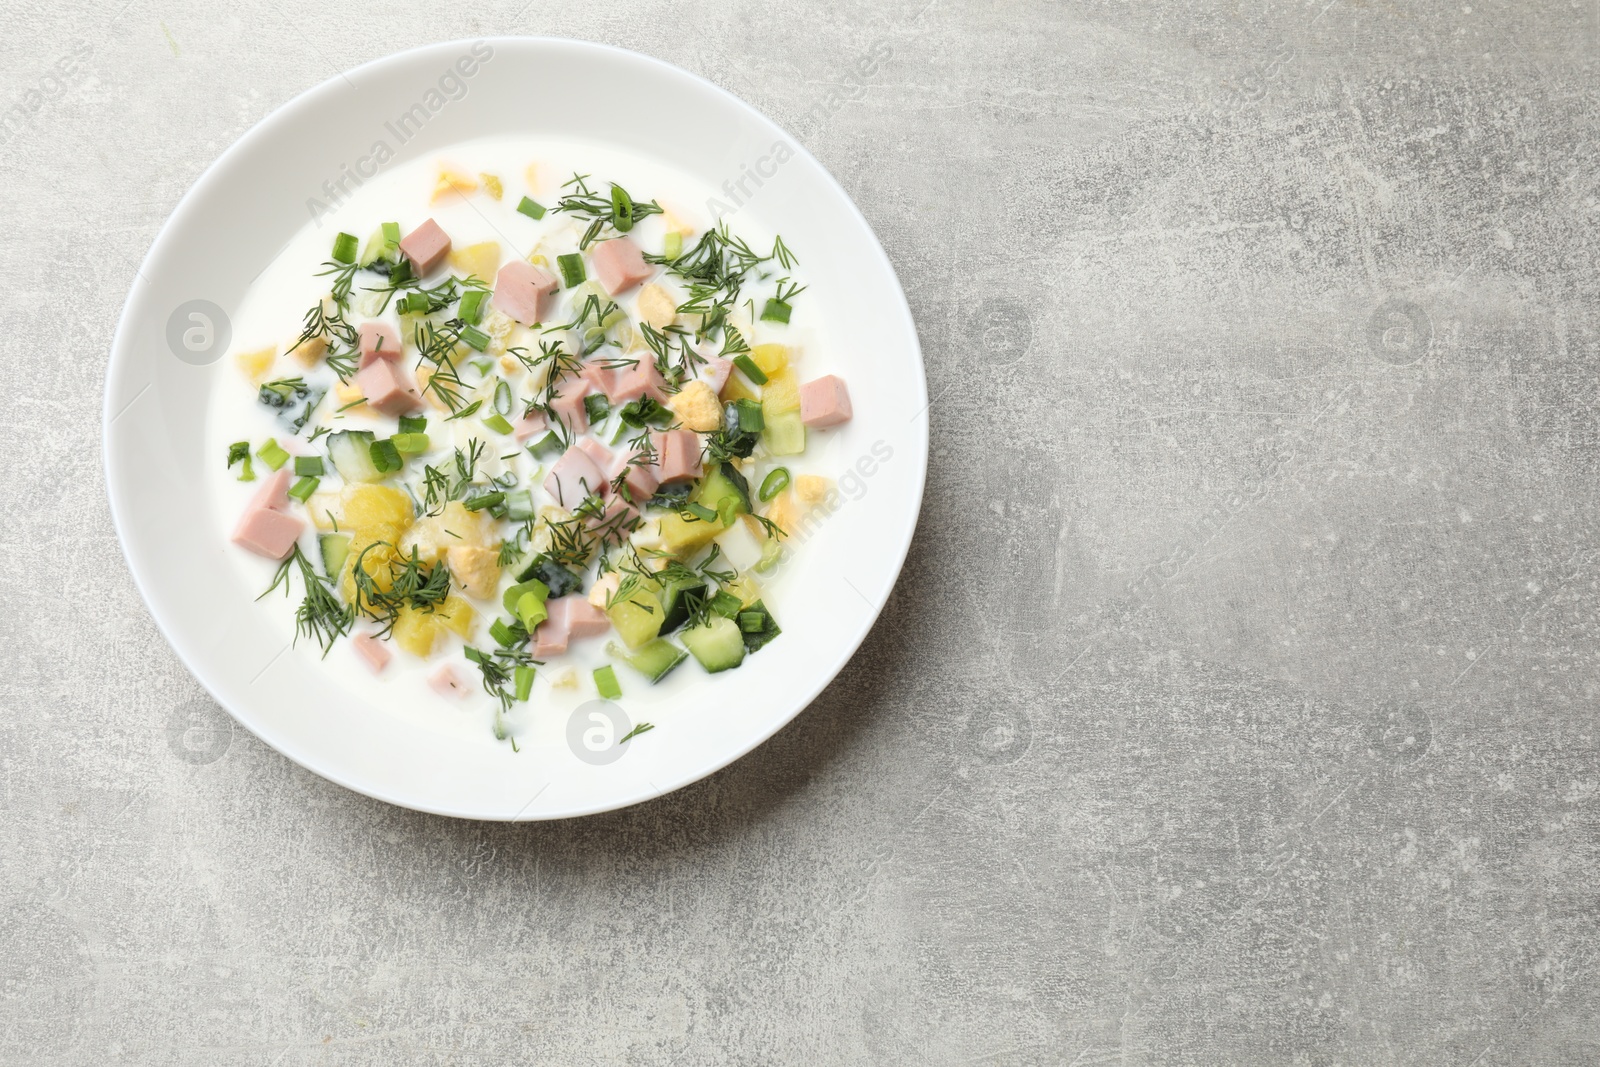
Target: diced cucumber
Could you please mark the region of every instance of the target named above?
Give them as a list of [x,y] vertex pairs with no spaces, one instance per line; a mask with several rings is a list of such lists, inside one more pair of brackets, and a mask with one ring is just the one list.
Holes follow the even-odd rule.
[[634,588],[624,600],[613,599],[606,611],[614,627],[630,649],[639,649],[657,637],[661,629],[664,615],[660,601],[653,593],[641,586]]
[[670,633],[682,626],[688,620],[695,599],[704,597],[706,590],[704,581],[694,578],[681,578],[662,584],[658,596],[663,609],[664,618],[660,630],[662,634]]
[[630,651],[614,642],[608,642],[607,647],[608,654],[624,662],[647,677],[653,683],[658,682],[686,659],[688,655],[685,651],[665,639],[657,638],[635,651]]
[[740,628],[734,620],[720,616],[712,616],[703,625],[684,630],[679,636],[688,650],[708,673],[716,673],[738,667],[746,656],[746,648]]
[[806,445],[806,431],[799,412],[793,411],[775,413],[768,410],[765,414],[765,428],[763,432],[763,440],[769,453],[774,456],[798,455],[804,452]]
[[675,556],[686,557],[701,549],[718,535],[725,528],[720,521],[687,520],[674,511],[661,515],[659,522],[663,542],[668,552]]
[[324,573],[328,578],[335,578],[341,574],[348,557],[351,540],[350,536],[345,534],[331,533],[319,535],[318,540]]
[[329,435],[327,445],[330,459],[344,480],[351,483],[371,483],[381,481],[384,476],[373,461],[371,451],[375,436],[373,432],[362,430],[347,430]]
[[706,474],[694,499],[698,503],[720,514],[723,508],[723,501],[732,498],[735,502],[734,513],[749,513],[751,504],[748,483],[741,473],[730,463],[724,462]]
[[392,262],[398,258],[398,246],[390,241],[381,224],[367,240],[358,261],[361,267],[368,267],[377,260],[382,259]]
[[[739,614],[738,620],[744,645],[747,653],[754,653],[769,643],[782,632],[772,615],[761,600],[757,600]],[[761,624],[759,628],[754,628],[757,621]]]
[[541,553],[533,555],[517,573],[517,581],[524,582],[537,579],[547,587],[549,598],[558,598],[582,590],[582,579],[578,574],[550,560]]

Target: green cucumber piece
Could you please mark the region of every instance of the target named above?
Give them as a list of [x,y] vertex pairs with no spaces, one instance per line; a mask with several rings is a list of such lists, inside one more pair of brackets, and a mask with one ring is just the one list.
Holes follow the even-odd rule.
[[637,650],[631,652],[614,642],[607,642],[607,653],[613,657],[624,662],[648,678],[654,685],[689,657],[688,653],[665,639],[658,638],[647,643]]
[[656,638],[661,630],[664,614],[659,599],[646,588],[637,587],[623,600],[613,599],[606,611],[613,625],[629,649],[638,649]]
[[374,483],[382,480],[384,475],[373,461],[371,451],[375,436],[373,432],[362,430],[347,430],[332,434],[327,439],[328,454],[333,465],[347,483]]
[[340,575],[348,558],[351,540],[350,536],[345,534],[331,533],[317,536],[325,576],[334,578]]
[[550,598],[557,598],[581,591],[583,579],[578,574],[550,560],[541,553],[533,556],[530,560],[517,574],[518,582],[524,582],[536,579],[544,583]]
[[688,621],[696,598],[703,598],[706,593],[706,586],[703,580],[691,578],[682,578],[662,584],[658,596],[665,614],[659,633],[666,634],[675,631]]
[[703,625],[684,630],[680,635],[683,644],[708,673],[716,673],[738,667],[744,660],[746,648],[739,626],[734,620],[720,616],[712,616]]
[[[762,601],[758,599],[739,613],[738,621],[740,625],[742,639],[747,653],[755,653],[782,633],[781,629]],[[760,629],[752,630],[745,629],[745,618],[760,614],[762,625]]]
[[734,500],[733,513],[749,513],[751,506],[749,487],[745,477],[730,463],[724,462],[706,474],[694,499],[698,503],[721,515],[723,511],[724,501]]

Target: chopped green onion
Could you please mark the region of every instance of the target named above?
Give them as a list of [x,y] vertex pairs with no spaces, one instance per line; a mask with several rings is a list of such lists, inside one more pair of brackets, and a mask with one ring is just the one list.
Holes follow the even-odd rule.
[[769,381],[768,377],[754,361],[747,355],[742,354],[734,357],[733,361],[735,366],[741,371],[753,382],[758,385],[765,385]]
[[626,233],[633,228],[635,218],[633,201],[627,192],[620,186],[613,184],[611,193],[612,207],[612,224],[619,232]]
[[792,306],[783,301],[775,299],[767,299],[760,317],[761,321],[779,322],[785,324],[789,323],[792,310]]
[[525,630],[532,634],[539,624],[548,619],[548,611],[545,598],[538,596],[535,592],[521,594],[516,603],[516,613]]
[[273,438],[269,438],[257,451],[256,455],[274,471],[280,469],[291,456]]
[[556,260],[563,279],[564,288],[573,288],[586,280],[586,273],[581,254],[577,253],[559,255]]
[[596,425],[606,418],[611,410],[608,399],[604,394],[592,393],[584,397],[583,402],[589,422]]
[[399,419],[399,433],[404,434],[420,433],[426,430],[427,420],[425,416],[413,416],[401,415]]
[[391,245],[398,246],[402,239],[401,230],[398,222],[386,222],[381,224],[381,228],[385,241]]
[[462,501],[463,507],[470,511],[478,511],[498,506],[504,502],[505,492],[497,490],[469,497]]
[[731,405],[736,412],[737,430],[741,433],[751,433],[758,432],[764,429],[764,419],[763,408],[759,402],[745,398],[740,398]]
[[349,264],[356,262],[359,251],[359,241],[357,237],[349,233],[341,232],[336,235],[332,250],[332,258],[340,263]]
[[707,606],[714,612],[726,618],[733,619],[739,614],[743,604],[740,598],[724,590],[720,590]]
[[562,450],[563,444],[559,435],[552,430],[538,441],[529,446],[530,453],[537,458],[541,458],[545,456]]
[[501,415],[509,415],[514,405],[514,400],[509,382],[502,380],[496,386],[494,394],[493,405],[496,412]]
[[324,473],[324,465],[321,456],[296,456],[294,460],[294,472],[297,476],[306,477],[321,477]]
[[473,414],[481,407],[482,401],[479,399],[472,402],[462,409],[446,417],[445,421],[452,421],[464,418]]
[[747,633],[760,633],[765,629],[767,617],[765,611],[750,610],[739,612],[737,619],[741,631]]
[[518,642],[517,636],[512,630],[502,619],[495,619],[488,630],[490,634],[503,649]]
[[464,325],[461,329],[459,337],[461,341],[477,351],[482,352],[487,348],[490,338],[485,332],[473,325]]
[[718,519],[724,527],[731,525],[738,513],[739,500],[731,494],[720,501],[717,511]]
[[663,259],[672,260],[679,258],[682,250],[682,234],[675,231],[666,234],[663,241]]
[[616,678],[613,667],[609,664],[593,670],[593,678],[598,692],[601,697],[610,700],[619,699],[622,695],[622,690]]
[[521,521],[532,518],[535,514],[531,490],[524,489],[506,492],[505,505],[508,520]]
[[483,313],[483,304],[489,292],[481,289],[471,289],[462,295],[459,306],[458,317],[471,326],[480,323]]
[[390,438],[396,450],[402,455],[416,455],[426,452],[430,445],[429,435],[425,433],[398,433]]
[[320,482],[320,477],[306,476],[298,479],[288,490],[288,495],[304,504],[316,490]]
[[517,211],[535,220],[543,219],[547,209],[529,197],[524,196],[518,206]]
[[790,484],[790,473],[787,468],[779,467],[770,472],[763,480],[758,492],[759,498],[762,502],[770,501]]
[[708,522],[715,521],[719,519],[718,513],[702,505],[695,502],[690,502],[686,504],[686,509],[697,519]]
[[513,427],[500,413],[492,413],[482,420],[484,425],[497,433],[508,435],[513,432]]
[[629,425],[625,420],[619,419],[616,430],[610,444],[614,446],[620,443],[631,433],[634,428]]
[[493,360],[484,359],[473,361],[471,365],[480,377],[486,377],[493,366]]
[[514,668],[514,699],[519,702],[526,702],[531,695],[531,691],[535,676],[535,669],[530,666],[520,665]]
[[242,482],[250,482],[255,480],[255,474],[253,470],[252,458],[248,455],[244,457],[241,472],[238,480]]
[[242,463],[242,469],[238,480],[245,482],[254,481],[254,473],[248,440],[231,443],[227,455],[227,468],[230,469],[236,464]]
[[546,583],[538,579],[528,579],[508,588],[503,595],[502,602],[507,611],[515,611],[517,604],[524,595],[531,594],[542,600],[548,598],[550,590]]
[[374,467],[381,473],[388,473],[402,469],[403,460],[397,447],[391,439],[373,440],[369,448],[369,454]]

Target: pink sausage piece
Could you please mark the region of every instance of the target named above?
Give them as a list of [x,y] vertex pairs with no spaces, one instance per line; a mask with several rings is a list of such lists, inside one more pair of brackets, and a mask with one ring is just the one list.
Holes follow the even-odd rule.
[[381,673],[391,660],[392,654],[383,641],[366,632],[352,637],[352,646],[375,675]]
[[522,324],[531,325],[544,322],[550,310],[550,296],[555,292],[558,283],[555,277],[538,266],[519,259],[506,264],[498,272],[491,305]]
[[565,597],[547,601],[546,606],[548,614],[547,619],[536,626],[530,640],[532,654],[534,658],[543,660],[564,654],[567,650],[569,641],[568,604],[573,598]]
[[287,493],[291,480],[291,473],[287,465],[270,474],[258,489],[247,506],[247,511],[262,508],[281,511],[288,506],[289,499]]
[[591,494],[603,491],[606,481],[604,474],[589,455],[580,447],[574,446],[565,451],[552,467],[544,483],[545,490],[561,507],[572,510]]
[[626,469],[624,484],[631,500],[637,504],[648,500],[655,492],[659,485],[656,464],[638,462],[638,456],[630,449],[624,448],[617,453],[612,463],[605,471],[608,479],[614,479]]
[[586,363],[580,371],[580,377],[590,385],[592,391],[603,393],[613,404],[618,403],[616,388],[617,369],[608,367],[598,363]]
[[610,495],[600,516],[590,516],[586,524],[591,531],[603,531],[601,540],[621,543],[636,526],[640,511],[633,504],[619,496]]
[[610,619],[602,609],[596,607],[580,594],[573,594],[558,599],[567,602],[566,609],[569,637],[579,638],[605,635],[611,628]]
[[586,437],[578,442],[576,446],[584,451],[608,480],[611,475],[610,471],[615,462],[615,457],[610,448],[593,438]]
[[549,406],[553,413],[572,434],[583,433],[589,429],[587,410],[583,402],[584,398],[590,391],[589,382],[581,380],[569,380],[559,387]]
[[644,260],[641,250],[627,236],[593,244],[590,254],[594,273],[610,295],[614,296],[639,284],[652,274],[652,269]]
[[691,430],[671,430],[654,433],[652,437],[657,454],[657,475],[660,485],[700,478],[702,471],[699,436]]
[[520,443],[524,442],[548,429],[548,420],[542,411],[534,411],[533,413],[517,420],[513,425],[514,438]]
[[305,527],[304,520],[280,511],[262,507],[247,510],[232,537],[234,543],[268,559],[280,560],[288,556]]
[[411,373],[397,362],[383,358],[374,360],[359,368],[355,380],[369,406],[387,415],[401,415],[416,409],[420,404],[420,397]]
[[730,376],[733,365],[731,358],[711,357],[701,369],[698,378],[703,381],[712,389],[713,393],[720,394]]
[[828,375],[803,384],[800,389],[800,409],[802,421],[808,427],[822,428],[834,426],[850,420],[852,416],[852,409],[845,382],[836,376]]
[[451,248],[451,239],[433,219],[429,219],[403,238],[400,244],[400,250],[412,264],[413,271],[418,278],[425,277],[443,262]]
[[433,690],[446,698],[463,699],[470,691],[467,684],[462,678],[453,665],[448,663],[443,665],[429,677],[428,681]]
[[640,359],[635,366],[619,368],[615,373],[614,392],[607,394],[613,403],[626,403],[648,394],[659,403],[665,404],[670,396],[665,390],[663,381],[651,359]]
[[380,357],[395,360],[401,356],[401,348],[397,332],[393,327],[387,324],[373,321],[361,324],[358,334],[359,367],[364,367]]

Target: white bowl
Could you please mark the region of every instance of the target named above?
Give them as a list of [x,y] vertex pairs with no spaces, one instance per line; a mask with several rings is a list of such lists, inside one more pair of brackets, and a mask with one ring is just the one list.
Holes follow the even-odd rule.
[[[428,46],[383,59],[331,79],[286,104],[243,136],[197,181],[160,232],[132,288],[113,343],[104,412],[105,457],[113,516],[134,577],[161,630],[196,677],[245,727],[297,763],[348,788],[404,807],[473,819],[552,819],[608,810],[649,799],[703,777],[748,752],[792,719],[838,674],[868,633],[898,577],[918,516],[927,461],[926,388],[915,327],[891,265],[860,212],[822,166],[781,129],[736,97],[670,64],[615,48],[563,39],[493,38]],[[840,505],[793,555],[775,611],[785,634],[737,670],[706,678],[676,698],[681,707],[650,709],[658,728],[628,743],[621,757],[598,766],[567,744],[567,715],[537,722],[516,753],[488,733],[429,730],[337,680],[307,643],[285,651],[293,630],[282,611],[264,610],[219,531],[204,465],[222,461],[203,446],[208,395],[230,361],[199,358],[177,341],[199,300],[230,314],[258,274],[308,221],[308,201],[375,141],[401,111],[444,101],[398,150],[397,162],[434,154],[453,143],[507,134],[594,139],[666,164],[715,188],[734,182],[731,204],[802,249],[808,308],[827,319],[829,337],[847,339],[828,359],[850,382],[855,419],[830,434],[824,457],[847,488]],[[217,336],[203,352],[219,353],[228,341]]]

